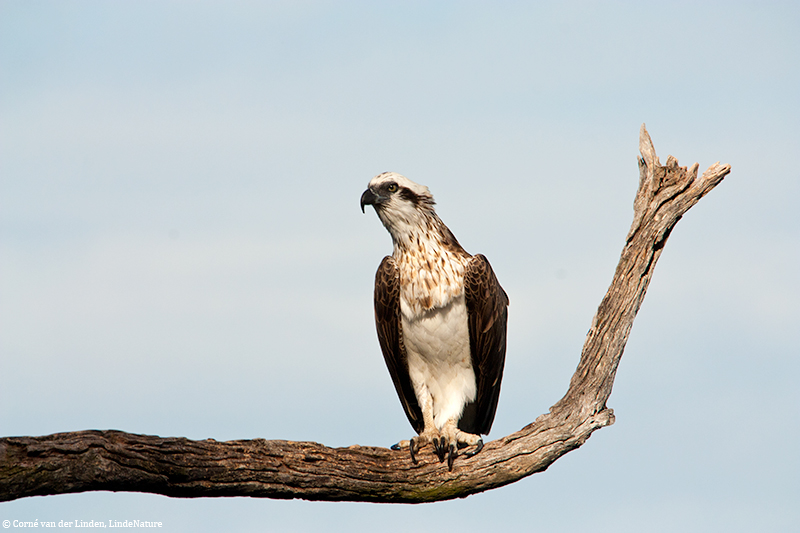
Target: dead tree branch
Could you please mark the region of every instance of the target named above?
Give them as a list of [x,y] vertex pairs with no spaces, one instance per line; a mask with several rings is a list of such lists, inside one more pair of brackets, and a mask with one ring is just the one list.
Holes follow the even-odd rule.
[[634,219],[611,284],[594,317],[567,393],[546,413],[518,432],[488,443],[480,454],[468,460],[457,460],[452,472],[431,453],[422,453],[417,464],[411,463],[408,453],[373,447],[330,448],[317,443],[259,439],[222,442],[139,435],[115,431],[81,431],[38,437],[8,437],[0,439],[0,502],[31,496],[102,490],[144,492],[180,497],[243,496],[290,499],[416,503],[452,499],[500,487],[548,468],[557,458],[581,446],[595,430],[614,423],[613,411],[605,407],[628,336],[667,238],[679,219],[730,172],[730,165],[714,164],[699,179],[697,163],[687,170],[671,155],[662,167],[644,125],[640,132],[640,181],[634,204]]

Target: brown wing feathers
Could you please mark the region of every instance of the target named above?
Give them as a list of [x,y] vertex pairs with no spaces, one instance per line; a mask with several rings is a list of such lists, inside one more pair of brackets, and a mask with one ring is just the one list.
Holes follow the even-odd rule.
[[477,393],[475,402],[467,405],[459,424],[459,429],[475,434],[488,434],[493,422],[499,397],[501,381],[505,358],[508,297],[500,285],[487,259],[483,255],[479,254],[474,256],[467,268],[464,281],[472,362],[476,377]]
[[374,298],[376,324],[379,341],[384,358],[396,390],[408,419],[415,431],[421,433],[424,428],[422,413],[417,401],[408,371],[407,357],[403,346],[400,322],[400,306],[399,301],[400,289],[399,272],[392,257],[387,256],[382,261],[376,274]]

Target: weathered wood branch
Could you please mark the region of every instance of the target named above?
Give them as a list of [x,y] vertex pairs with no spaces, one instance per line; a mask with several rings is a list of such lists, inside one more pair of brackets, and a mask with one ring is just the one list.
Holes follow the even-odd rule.
[[730,172],[730,165],[714,164],[699,179],[697,163],[687,170],[670,155],[662,167],[644,125],[640,132],[640,181],[634,204],[634,219],[610,287],[594,317],[567,393],[546,413],[516,433],[488,443],[480,454],[468,459],[457,459],[452,472],[429,451],[424,451],[415,465],[407,452],[374,447],[330,448],[317,443],[259,439],[222,442],[139,435],[115,431],[81,431],[38,437],[8,437],[0,439],[0,502],[31,496],[102,490],[144,492],[180,497],[241,496],[334,501],[426,502],[458,498],[502,486],[548,468],[556,459],[582,445],[595,430],[614,423],[613,411],[605,407],[628,336],[665,242],[681,216]]

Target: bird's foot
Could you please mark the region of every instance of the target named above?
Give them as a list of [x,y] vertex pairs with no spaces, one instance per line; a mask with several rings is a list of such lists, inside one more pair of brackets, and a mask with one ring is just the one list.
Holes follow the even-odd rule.
[[401,441],[391,446],[391,450],[398,451],[408,448],[413,462],[417,463],[416,455],[422,448],[428,444],[433,444],[434,451],[439,458],[443,460],[444,454],[447,448],[441,448],[445,441],[437,430],[427,430],[420,434],[410,439]]
[[440,433],[436,430],[425,429],[421,434],[410,439],[409,444],[409,448],[412,462],[417,463],[416,454],[419,450],[429,443],[433,444],[435,453],[439,454],[439,442],[441,439]]
[[441,463],[447,457],[448,469],[452,471],[454,461],[458,454],[458,450],[464,448],[471,446],[475,446],[474,450],[464,453],[464,457],[471,457],[480,452],[483,448],[483,439],[478,435],[464,432],[458,429],[454,423],[448,423],[443,429],[437,450]]

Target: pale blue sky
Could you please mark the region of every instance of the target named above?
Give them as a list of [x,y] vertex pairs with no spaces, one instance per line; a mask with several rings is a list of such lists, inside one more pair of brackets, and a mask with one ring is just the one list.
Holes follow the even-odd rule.
[[28,499],[0,504],[0,520],[151,519],[165,522],[164,531],[396,531],[498,527],[542,531],[788,531],[800,529],[800,386],[800,353],[796,342],[800,312],[800,175],[800,7],[794,2],[646,2],[471,3],[463,2],[1,2],[0,16],[0,435],[40,435],[80,429],[114,429],[167,436],[312,440],[329,445],[389,445],[411,434],[380,355],[372,318],[372,279],[380,259],[391,250],[390,238],[371,210],[362,216],[357,201],[372,175],[392,169],[432,188],[442,217],[469,252],[487,254],[511,299],[508,364],[492,439],[518,430],[562,397],[577,362],[584,334],[612,275],[630,221],[637,180],[638,128],[646,122],[662,161],[672,153],[682,165],[732,163],[731,175],[687,214],[670,237],[624,355],[610,402],[618,421],[543,472],[508,487],[458,501],[419,506],[292,502],[245,499],[176,500],[154,495],[97,493]]

